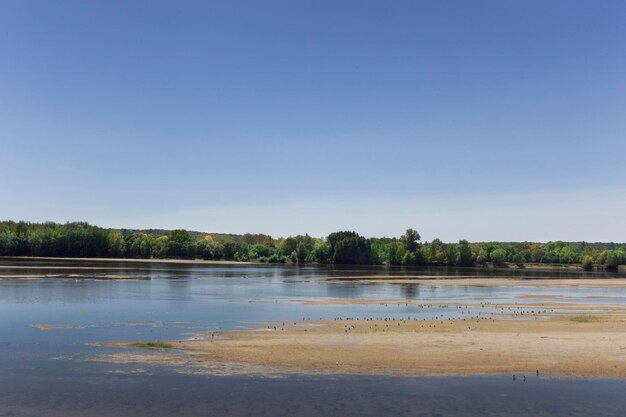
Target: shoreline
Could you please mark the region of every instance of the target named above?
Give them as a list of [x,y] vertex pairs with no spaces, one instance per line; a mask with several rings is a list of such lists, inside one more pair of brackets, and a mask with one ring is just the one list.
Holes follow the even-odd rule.
[[[0,256],[0,260],[33,260],[56,261],[100,262],[131,263],[160,263],[177,264],[222,265],[275,265],[265,263],[250,261],[213,260],[193,259],[162,259],[152,258],[148,259],[144,258],[96,258],[66,257],[46,257],[24,256]],[[34,266],[28,266],[31,268],[37,268]]]
[[594,278],[580,277],[582,278],[556,278],[534,277],[524,278],[510,277],[506,278],[498,277],[472,277],[468,276],[464,277],[450,276],[395,276],[383,277],[376,275],[366,276],[329,277],[325,278],[327,282],[344,282],[367,283],[390,284],[421,284],[435,286],[494,286],[535,287],[560,288],[571,287],[606,288],[626,288],[626,278],[617,276],[613,278],[602,277]]
[[[491,264],[467,266],[427,265],[399,265],[377,264],[328,264],[308,263],[303,266],[320,265],[342,267],[373,267],[386,268],[391,270],[395,269],[444,268],[454,268],[472,270],[486,270],[490,271],[499,270],[508,270],[521,271],[525,270],[538,271],[551,271],[584,272],[590,273],[597,272],[607,272],[599,269],[595,269],[591,271],[587,271],[582,268],[581,264],[552,264],[530,263],[524,264],[520,267],[512,263],[506,263],[500,266],[491,265]],[[106,262],[153,262],[168,263],[191,264],[240,264],[244,265],[248,264],[257,265],[299,265],[297,264],[271,263],[254,261],[218,260],[161,258],[117,258],[95,257],[64,257],[42,256],[0,256],[0,260],[9,260],[13,259],[20,260],[81,261]]]

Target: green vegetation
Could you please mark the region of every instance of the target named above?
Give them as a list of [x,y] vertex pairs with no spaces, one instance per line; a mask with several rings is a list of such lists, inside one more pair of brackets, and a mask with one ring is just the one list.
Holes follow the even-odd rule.
[[139,348],[156,349],[169,349],[173,347],[171,344],[163,342],[157,341],[155,342],[139,342],[130,344],[130,346]]
[[598,319],[597,317],[589,316],[578,316],[570,318],[570,322],[571,321],[578,323],[589,323],[598,321]]
[[311,263],[474,266],[516,264],[522,266],[529,263],[552,264],[579,264],[586,269],[597,267],[613,270],[626,263],[626,244],[607,243],[561,242],[536,243],[530,242],[487,242],[471,243],[463,239],[457,243],[445,243],[438,239],[423,243],[418,232],[410,228],[400,238],[366,238],[353,231],[341,231],[332,233],[324,239],[305,235],[277,238],[261,234],[230,235],[226,234],[212,234],[183,230],[148,230],[106,229],[80,222],[61,224],[0,221],[0,256],[100,257],[125,258],[192,259],[250,261],[273,263]]

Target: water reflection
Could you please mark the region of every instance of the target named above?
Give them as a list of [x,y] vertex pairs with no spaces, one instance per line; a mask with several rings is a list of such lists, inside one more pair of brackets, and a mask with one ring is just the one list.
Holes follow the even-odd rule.
[[[92,416],[227,415],[400,415],[499,415],[503,416],[556,415],[623,415],[626,406],[624,381],[562,381],[533,379],[523,386],[502,378],[378,378],[371,377],[291,378],[276,380],[252,378],[214,378],[176,375],[161,369],[93,362],[88,359],[109,351],[91,343],[109,340],[164,340],[182,338],[196,331],[231,329],[266,321],[300,320],[304,317],[331,319],[335,317],[456,317],[462,314],[457,308],[419,306],[423,304],[458,303],[470,305],[465,314],[489,313],[490,309],[472,306],[486,300],[495,303],[515,303],[521,295],[561,297],[561,301],[588,302],[591,296],[594,304],[626,302],[626,288],[542,288],[447,286],[424,284],[341,281],[327,282],[326,277],[374,275],[388,276],[415,275],[513,277],[613,277],[617,274],[532,271],[504,271],[452,268],[412,268],[246,265],[201,265],[156,263],[25,260],[0,259],[0,277],[53,275],[46,279],[0,279],[0,415]],[[35,323],[70,327],[46,332],[32,327]],[[372,299],[374,304],[341,303],[341,300]],[[332,299],[338,303],[319,305],[302,303]],[[101,279],[121,276],[140,279],[127,280]]]
[[403,298],[410,300],[418,299],[420,294],[420,285],[418,284],[401,284],[401,292],[403,296]]

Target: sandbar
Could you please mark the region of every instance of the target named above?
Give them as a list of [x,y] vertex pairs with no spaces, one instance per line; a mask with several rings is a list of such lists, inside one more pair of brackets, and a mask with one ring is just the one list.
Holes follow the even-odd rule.
[[[171,355],[158,355],[158,362],[219,364],[248,366],[257,373],[340,374],[418,376],[483,375],[515,374],[519,376],[534,374],[537,370],[543,376],[626,378],[626,314],[613,312],[593,314],[574,312],[550,315],[541,320],[504,318],[486,318],[443,320],[364,320],[311,321],[280,323],[249,330],[214,333],[203,338],[170,342],[178,352]],[[128,343],[111,343],[108,345],[123,347]]]

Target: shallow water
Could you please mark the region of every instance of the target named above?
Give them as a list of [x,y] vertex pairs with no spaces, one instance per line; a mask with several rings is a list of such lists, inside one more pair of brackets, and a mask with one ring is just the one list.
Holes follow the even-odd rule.
[[[614,277],[618,275],[464,269],[341,268],[276,266],[95,262],[0,259],[0,302],[0,415],[79,415],[86,416],[187,415],[375,415],[521,415],[626,415],[625,380],[559,380],[531,377],[525,384],[505,377],[456,378],[323,377],[297,376],[281,378],[181,375],[169,368],[131,364],[117,364],[95,360],[118,350],[92,344],[112,340],[169,340],[190,337],[197,332],[244,328],[269,322],[342,317],[442,318],[497,313],[496,303],[542,302],[544,296],[559,296],[558,302],[626,303],[626,289],[451,286],[326,281],[326,277],[370,275],[443,275],[533,278]],[[301,301],[330,299],[373,299],[382,303],[360,304],[307,305]],[[34,325],[62,326],[51,330],[38,330]]]
[[531,379],[524,383],[498,377],[463,378],[315,377],[293,377],[278,379],[240,377],[224,377],[214,378],[158,374],[154,375],[105,375],[97,369],[74,376],[58,377],[51,376],[21,377],[17,383],[0,376],[0,382],[4,387],[0,395],[4,415],[89,416],[319,416],[477,416],[495,415],[500,416],[623,416],[626,409],[626,381],[596,380],[592,381]]

